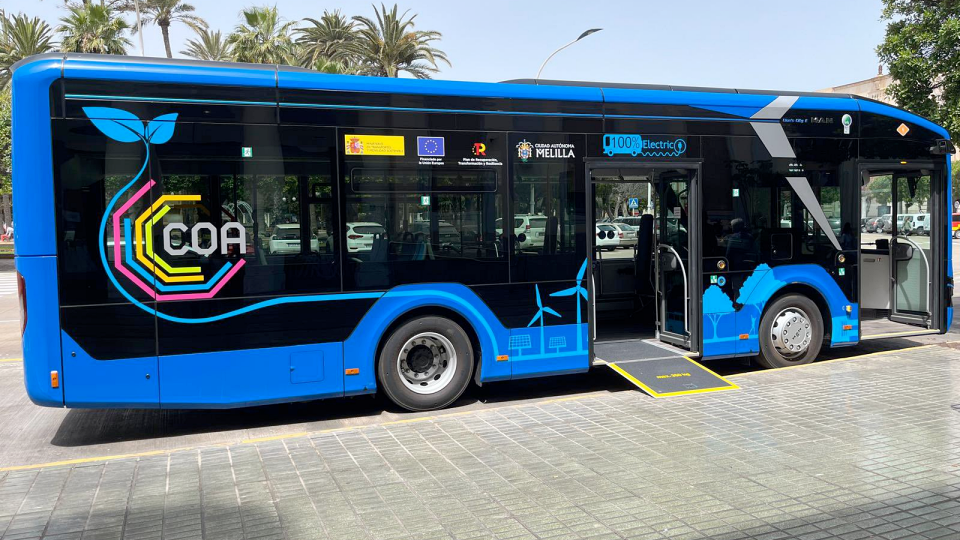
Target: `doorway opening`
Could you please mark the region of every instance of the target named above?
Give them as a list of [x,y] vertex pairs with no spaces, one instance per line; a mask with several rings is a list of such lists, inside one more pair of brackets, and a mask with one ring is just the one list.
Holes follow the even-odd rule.
[[[696,350],[692,324],[696,322],[693,290],[698,283],[699,266],[691,255],[691,237],[688,231],[695,230],[691,219],[696,215],[691,206],[697,168],[657,166],[634,167],[591,169],[590,196],[595,224],[590,245],[592,249],[594,298],[593,329],[597,347],[610,343],[631,341],[632,357],[665,355],[651,340],[656,340],[687,350]],[[648,340],[644,345],[638,344],[636,340]],[[652,348],[643,353],[637,348]]]
[[860,288],[861,340],[917,333],[919,329],[931,329],[934,297],[932,288],[935,258],[933,248],[939,234],[936,213],[932,212],[934,171],[930,169],[901,167],[890,169],[871,169],[862,171],[861,186]]

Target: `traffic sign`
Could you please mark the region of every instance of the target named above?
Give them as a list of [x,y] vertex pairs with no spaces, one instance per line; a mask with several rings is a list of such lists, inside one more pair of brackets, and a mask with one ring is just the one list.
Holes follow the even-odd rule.
[[639,198],[633,197],[628,199],[628,204],[629,208],[634,209],[639,208]]

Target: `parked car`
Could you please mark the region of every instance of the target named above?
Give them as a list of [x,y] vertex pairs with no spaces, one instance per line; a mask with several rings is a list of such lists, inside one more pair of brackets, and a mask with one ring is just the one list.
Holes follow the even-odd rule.
[[951,227],[952,225],[953,238],[960,239],[960,214],[952,214],[952,220]]
[[[462,247],[461,234],[453,225],[443,220],[438,220],[439,245],[441,250],[453,250],[460,253]],[[425,220],[420,221],[414,221],[411,231],[415,234],[421,233],[430,238],[430,222]]]
[[873,233],[877,233],[882,232],[883,226],[884,221],[890,219],[891,214],[884,214],[866,220],[864,232]]
[[597,238],[595,242],[597,249],[603,250],[614,251],[620,244],[620,239],[618,235],[618,229],[611,224],[607,223],[597,223],[595,226],[595,230]]
[[[909,235],[912,229],[913,223],[912,219],[906,214],[901,214],[897,216],[897,234]],[[890,234],[893,230],[892,218],[888,218],[883,223],[882,232]]]
[[913,227],[910,234],[925,235],[930,235],[930,225],[931,223],[929,214],[911,214]]
[[631,248],[637,246],[638,240],[637,229],[631,225],[623,222],[615,221],[608,224],[618,229],[619,247],[624,248]]
[[[288,223],[286,224],[279,224],[274,227],[274,231],[270,238],[268,245],[268,250],[270,254],[297,254],[301,252],[300,223]],[[319,241],[315,235],[311,235],[310,240],[310,252],[319,253]]]
[[[514,217],[514,233],[520,250],[537,250],[542,249],[544,242],[547,221],[547,217],[543,215],[517,214]],[[503,219],[496,219],[496,231],[499,236],[503,234]]]
[[367,252],[372,251],[374,235],[378,234],[382,235],[386,232],[383,226],[374,222],[347,222],[346,245],[348,253]]

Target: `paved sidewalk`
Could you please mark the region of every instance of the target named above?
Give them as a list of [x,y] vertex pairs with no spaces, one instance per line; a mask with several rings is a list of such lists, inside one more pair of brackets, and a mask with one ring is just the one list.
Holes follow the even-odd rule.
[[440,539],[709,538],[713,539],[960,538],[960,351],[943,345],[737,377],[741,390],[654,400],[638,392],[596,395],[452,414],[233,445],[57,467],[0,472],[0,536],[4,538],[221,538]]

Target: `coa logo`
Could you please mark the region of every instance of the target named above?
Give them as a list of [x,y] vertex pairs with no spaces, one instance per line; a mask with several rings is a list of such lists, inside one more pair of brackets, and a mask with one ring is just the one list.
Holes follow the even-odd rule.
[[533,156],[534,148],[533,144],[526,140],[524,140],[517,144],[517,154],[522,162],[526,162]]
[[364,146],[362,141],[357,137],[353,137],[348,139],[346,147],[346,154],[354,154],[358,155],[364,153]]

